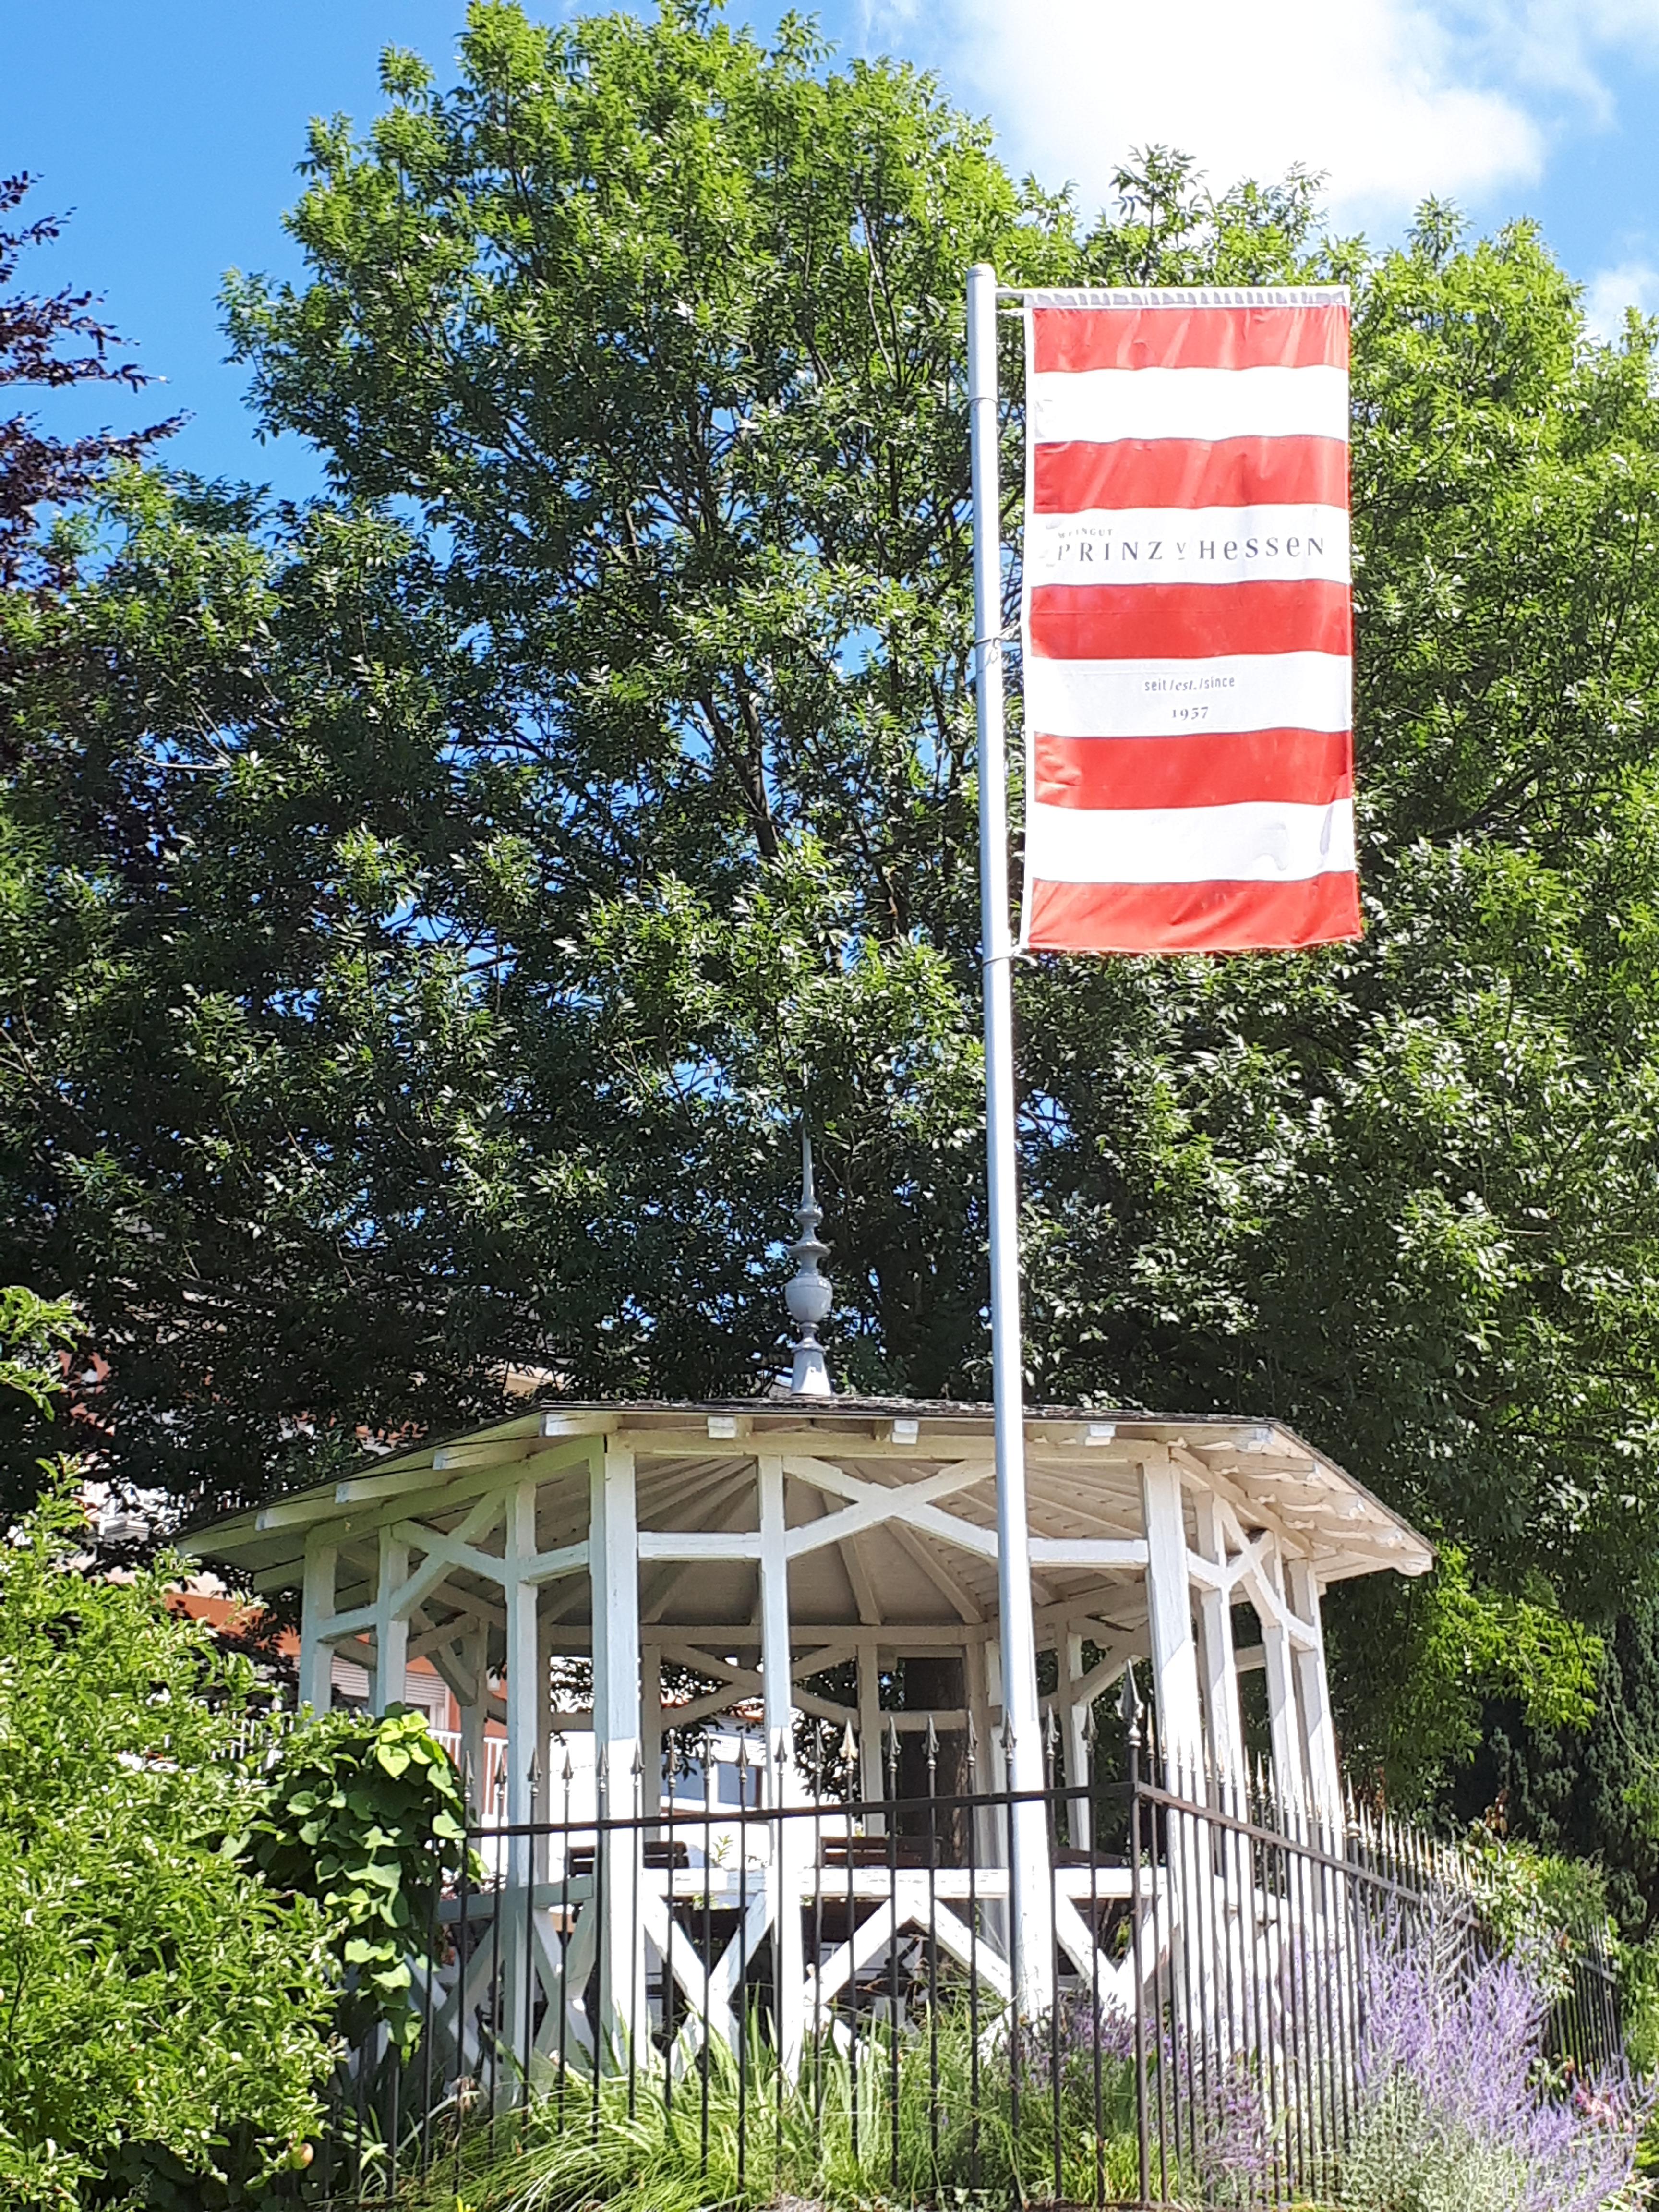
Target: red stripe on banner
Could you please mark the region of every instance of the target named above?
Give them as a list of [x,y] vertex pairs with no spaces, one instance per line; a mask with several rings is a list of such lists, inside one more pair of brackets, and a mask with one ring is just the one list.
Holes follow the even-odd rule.
[[1349,359],[1349,312],[1341,307],[1170,307],[1034,308],[1033,366],[1037,373],[1110,369],[1347,367]]
[[1085,885],[1036,882],[1031,891],[1029,929],[1024,941],[1032,950],[1099,953],[1213,952],[1294,949],[1362,935],[1357,876],[1346,872],[1285,883],[1224,881],[1190,884]]
[[[1030,591],[1030,641],[1033,653],[1049,659],[1088,660],[1202,659],[1227,655],[1316,652],[1346,657],[1352,651],[1349,586],[1323,579],[1208,585],[1042,586]],[[1142,547],[1141,559],[1159,541],[1148,539]]]
[[1346,507],[1348,503],[1348,447],[1341,441],[1316,437],[1255,437],[1210,442],[1182,439],[1040,444],[1033,449],[1032,509],[1043,513],[1075,513],[1091,509],[1224,507],[1307,503]]
[[1273,730],[1237,734],[1143,738],[1064,738],[1039,733],[1033,736],[1033,799],[1039,803],[1085,810],[1126,810],[1218,805],[1255,801],[1322,806],[1353,793],[1351,733]]

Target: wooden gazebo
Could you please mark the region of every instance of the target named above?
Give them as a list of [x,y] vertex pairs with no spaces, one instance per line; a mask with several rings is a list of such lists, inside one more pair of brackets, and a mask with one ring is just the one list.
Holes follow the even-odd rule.
[[[981,1787],[999,1785],[1001,1719],[991,1413],[983,1406],[811,1396],[736,1401],[558,1404],[376,1462],[198,1533],[194,1550],[264,1591],[302,1591],[301,1697],[324,1706],[336,1650],[365,1662],[379,1706],[398,1699],[409,1658],[426,1655],[460,1701],[477,1776],[487,1717],[506,1722],[508,1827],[548,1817],[553,1730],[592,1725],[602,1808],[650,1814],[661,1786],[663,1733],[741,1703],[764,1708],[764,1802],[798,1802],[808,1783],[793,1761],[793,1720],[802,1711],[853,1731],[866,1801],[883,1796],[883,1737],[893,1730],[972,1731],[987,1762]],[[1066,1779],[1081,1779],[1089,1707],[1133,1659],[1147,1661],[1170,1778],[1237,1770],[1243,1759],[1240,1674],[1264,1671],[1273,1766],[1280,1792],[1334,1806],[1340,1785],[1321,1623],[1321,1594],[1332,1582],[1383,1570],[1417,1575],[1431,1563],[1426,1542],[1329,1459],[1272,1420],[1043,1407],[1025,1418],[1032,1616],[1037,1647],[1054,1654],[1054,1706]],[[587,1941],[627,1947],[605,1972],[608,2013],[626,2029],[644,1988],[634,1928],[663,1913],[637,1863],[614,1867]],[[878,1684],[897,1661],[954,1661],[952,1704],[883,1712]],[[1062,1954],[1090,1940],[1048,1860],[1008,1876],[1046,1900]],[[770,1917],[789,1946],[797,1876],[782,1863],[754,1891],[752,1944]],[[555,1709],[549,1686],[556,1660],[592,1660],[592,1715]],[[669,1662],[715,1686],[691,1702],[663,1702],[661,1672]],[[508,1884],[545,1880],[522,1835],[507,1857]],[[836,1699],[812,1683],[849,1662],[854,1691]],[[977,1969],[1003,1989],[1011,1967],[977,1945]],[[1252,1609],[1259,1638],[1235,1644],[1235,1609]],[[803,1976],[802,2007],[823,1995]]]

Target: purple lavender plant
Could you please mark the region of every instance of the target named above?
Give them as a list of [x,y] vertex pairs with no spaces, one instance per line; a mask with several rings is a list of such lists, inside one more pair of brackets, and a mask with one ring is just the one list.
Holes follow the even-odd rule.
[[1360,2112],[1344,2165],[1343,2203],[1357,2212],[1396,2212],[1396,2208],[1445,2201],[1477,2212],[1598,2212],[1628,2181],[1652,2094],[1626,2076],[1565,2089],[1549,2080],[1541,2059],[1547,1998],[1537,1973],[1522,1962],[1472,1954],[1462,1934],[1434,1929],[1413,1940],[1386,1942],[1367,1959],[1358,2079]]
[[[1189,2160],[1206,2203],[1220,2208],[1255,2203],[1270,2171],[1270,2126],[1257,2070],[1245,2053],[1222,2056],[1181,2027],[1150,2021],[1145,2030],[1149,2081],[1155,2097],[1161,2072],[1174,2126],[1176,2157]],[[1087,1989],[1060,1991],[1052,2014],[1020,2027],[1015,2045],[1022,2081],[1030,2089],[1045,2090],[1058,2060],[1058,2084],[1063,2104],[1085,2124],[1092,2114],[1092,2089],[1098,2072],[1107,2120],[1133,2125],[1135,2040],[1133,2017],[1115,2002],[1097,2002]]]

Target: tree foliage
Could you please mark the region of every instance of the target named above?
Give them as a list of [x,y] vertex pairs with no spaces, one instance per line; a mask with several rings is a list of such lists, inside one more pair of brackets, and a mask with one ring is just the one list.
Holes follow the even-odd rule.
[[[833,68],[793,21],[769,47],[688,6],[539,27],[494,0],[471,9],[455,86],[393,52],[372,128],[316,125],[293,230],[309,266],[300,286],[234,279],[228,314],[264,423],[319,447],[333,497],[303,516],[132,477],[106,507],[106,563],[0,616],[0,699],[18,757],[0,828],[0,1273],[75,1291],[112,1369],[101,1407],[120,1466],[185,1496],[240,1497],[378,1432],[492,1412],[509,1358],[587,1392],[743,1390],[767,1375],[781,1319],[764,1257],[787,1216],[795,1118],[813,1122],[836,1257],[839,1370],[860,1387],[975,1394],[986,1383],[963,270],[984,257],[1015,281],[1234,282],[1342,276],[1356,287],[1354,463],[1364,942],[1306,957],[1034,963],[1018,977],[1031,1389],[1040,1398],[1274,1411],[1466,1558],[1468,1602],[1577,1667],[1559,1607],[1593,1624],[1650,1578],[1659,1501],[1655,1167],[1659,799],[1647,729],[1659,635],[1651,331],[1592,346],[1572,287],[1528,226],[1474,241],[1433,205],[1397,252],[1323,238],[1309,179],[1210,194],[1182,161],[1148,157],[1097,224],[1006,177],[987,136],[902,66]],[[1376,1584],[1332,1599],[1351,1747],[1386,1767],[1429,1678],[1407,1594]],[[1010,530],[1017,518],[1020,370],[1013,325],[1005,360]],[[1456,1665],[1442,1686],[1468,1718],[1482,1680]]]
[[72,1340],[76,1328],[74,1307],[69,1299],[45,1300],[22,1285],[0,1289],[0,1392],[14,1393],[37,1413],[52,1419],[54,1399],[62,1389],[63,1380],[54,1355],[58,1347]]
[[1447,1776],[1442,1792],[1449,1808],[1469,1820],[1489,1813],[1509,1833],[1605,1868],[1608,1902],[1628,1939],[1648,1942],[1659,1929],[1659,1607],[1645,1598],[1613,1621],[1604,1639],[1595,1674],[1594,1713],[1587,1727],[1563,1728],[1515,1697],[1490,1698],[1480,1715],[1480,1747],[1472,1762]]

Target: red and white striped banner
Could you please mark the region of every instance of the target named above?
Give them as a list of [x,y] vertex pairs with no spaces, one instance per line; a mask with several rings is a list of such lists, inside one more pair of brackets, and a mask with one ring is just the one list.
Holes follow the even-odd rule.
[[1023,615],[1027,800],[1023,945],[1033,949],[1133,952],[1292,948],[1360,934],[1352,803],[1346,290],[1304,289],[1035,293],[1027,301],[1027,467]]

